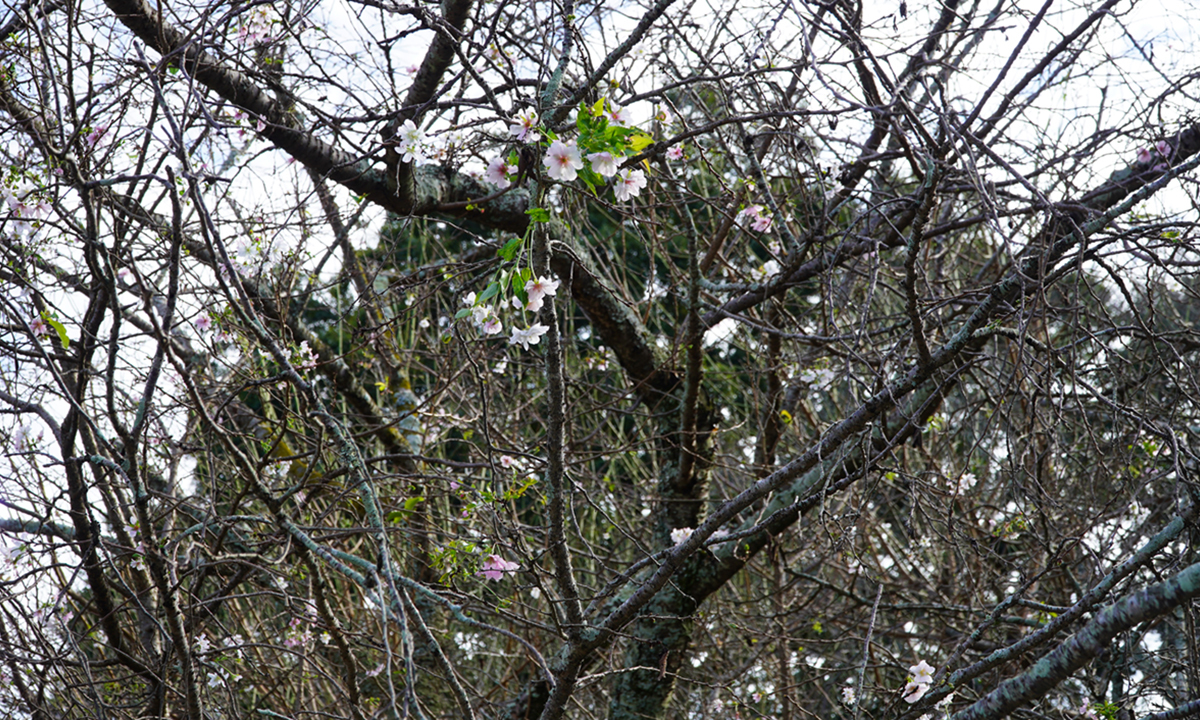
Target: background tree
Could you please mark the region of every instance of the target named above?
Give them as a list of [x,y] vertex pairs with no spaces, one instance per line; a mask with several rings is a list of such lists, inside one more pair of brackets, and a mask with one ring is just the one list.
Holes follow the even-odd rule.
[[799,718],[1060,716],[1182,718],[1200,711],[1198,636],[1196,290],[1196,73],[1187,56],[1199,19],[1139,3],[1018,4],[690,3],[389,2],[179,3],[24,3],[3,19],[3,326],[0,611],[0,706],[9,717]]

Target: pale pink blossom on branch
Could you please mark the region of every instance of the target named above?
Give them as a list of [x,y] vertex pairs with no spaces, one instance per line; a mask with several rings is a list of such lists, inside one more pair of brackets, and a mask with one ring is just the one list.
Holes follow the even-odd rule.
[[610,108],[608,112],[608,117],[611,124],[624,127],[630,125],[630,119],[628,111],[615,103],[610,103]]
[[515,169],[507,163],[506,159],[502,157],[497,157],[490,162],[485,173],[485,180],[489,183],[501,189],[508,188],[511,184],[508,178],[510,174],[514,173]]
[[920,700],[929,689],[929,684],[912,681],[907,684],[904,691],[904,700],[909,703],[913,704]]
[[603,152],[591,153],[587,157],[592,166],[592,170],[603,177],[612,177],[618,172],[617,159],[612,153],[605,151]]
[[932,682],[934,672],[935,668],[922,659],[917,664],[908,668],[914,677],[914,681],[922,683],[928,683]]
[[523,349],[528,350],[530,345],[536,345],[540,343],[540,337],[548,331],[548,326],[540,324],[535,324],[526,329],[512,328],[509,343],[514,345],[519,344]]
[[424,133],[410,120],[406,120],[397,135],[397,151],[401,154],[403,162],[409,162],[420,164],[425,160],[423,153],[425,142]]
[[751,228],[758,232],[765,232],[769,230],[772,225],[773,219],[766,212],[764,206],[755,204],[746,208],[739,213],[739,217],[745,222],[749,223]]
[[502,330],[502,321],[495,315],[490,313],[484,320],[480,326],[484,334],[489,335],[499,334]]
[[577,171],[583,167],[583,163],[578,148],[572,143],[568,145],[557,139],[549,148],[543,160],[550,176],[554,179],[565,181],[571,181],[577,178]]
[[618,201],[626,201],[640,194],[641,190],[646,187],[647,181],[644,172],[640,170],[625,169],[618,177],[614,185],[614,193]]
[[680,160],[684,159],[684,150],[682,146],[676,145],[668,149],[665,154],[668,160]]
[[532,312],[536,312],[540,310],[546,296],[555,296],[560,283],[552,278],[545,278],[539,277],[526,282],[525,289],[528,299],[528,303],[525,307],[525,309]]
[[536,129],[538,126],[539,120],[537,112],[531,109],[528,109],[518,114],[517,119],[509,128],[509,132],[520,142],[535,142],[541,138],[540,134]]
[[519,569],[519,564],[506,560],[497,554],[486,555],[480,566],[481,568],[477,574],[487,580],[498,581],[502,579],[506,573],[512,573]]

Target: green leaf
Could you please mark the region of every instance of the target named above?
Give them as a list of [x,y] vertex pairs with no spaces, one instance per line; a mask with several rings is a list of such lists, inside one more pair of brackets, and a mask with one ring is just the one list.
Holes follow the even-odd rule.
[[54,318],[47,315],[43,315],[43,319],[55,330],[59,337],[62,348],[65,350],[69,349],[70,342],[68,334],[64,325]]
[[520,300],[523,306],[528,304],[528,297],[525,289],[525,285],[533,276],[531,268],[524,268],[513,273],[511,280],[511,287],[514,293]]
[[511,239],[502,247],[497,252],[498,256],[506,261],[511,262],[514,260],[522,245],[523,239],[519,237],[515,237]]
[[500,283],[496,281],[492,281],[482,293],[477,297],[476,304],[482,304],[499,294],[501,287]]
[[594,103],[591,109],[591,114],[598,117],[604,114],[605,110],[604,111],[606,99],[602,97]]
[[540,223],[548,222],[550,218],[549,214],[545,209],[538,207],[532,208],[525,211],[525,214],[529,215],[533,222],[542,222]]
[[635,135],[628,140],[630,146],[634,152],[640,152],[640,151],[654,142],[650,136],[643,133]]
[[470,308],[465,308],[456,312],[455,319],[462,319],[471,315],[472,311]]

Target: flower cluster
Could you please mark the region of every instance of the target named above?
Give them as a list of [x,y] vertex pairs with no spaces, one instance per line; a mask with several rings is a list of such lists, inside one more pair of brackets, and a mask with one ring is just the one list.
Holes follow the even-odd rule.
[[33,187],[23,182],[14,187],[0,182],[0,199],[7,208],[9,213],[6,225],[16,239],[26,238],[32,235],[37,221],[49,214],[50,206]]
[[911,704],[916,703],[926,694],[931,687],[935,668],[921,659],[917,664],[909,668],[912,678],[905,687],[904,694],[904,700]]
[[480,570],[477,574],[485,579],[495,581],[503,579],[504,575],[508,573],[513,573],[519,569],[519,564],[514,562],[508,561],[496,554],[491,554],[484,557],[480,565]]
[[274,40],[276,36],[275,25],[279,24],[280,20],[270,6],[259,6],[248,13],[248,17],[245,23],[238,30],[238,43],[244,46],[252,46],[269,43]]
[[[626,149],[638,150],[653,141],[648,136],[631,127],[631,119],[626,109],[603,99],[590,109],[582,108],[576,120],[581,132],[578,139],[564,140],[547,131],[548,145],[542,159],[547,175],[554,180],[570,182],[580,178],[594,191],[602,179],[612,178],[614,193],[619,202],[638,196],[647,183],[645,172],[634,168],[620,169],[619,165]],[[537,113],[531,109],[519,114],[509,127],[509,134],[521,143],[537,142],[542,136]],[[501,190],[510,186],[515,169],[515,155],[491,159],[483,179]],[[667,155],[672,159],[683,159],[682,148],[672,148]]]
[[[497,307],[481,301],[481,297],[472,292],[463,297],[463,304],[469,308],[461,312],[459,316],[470,315],[474,323],[485,336],[499,334],[504,328],[499,316]],[[546,297],[555,296],[560,283],[552,278],[542,277],[530,277],[521,288],[526,299],[524,303],[517,295],[510,300],[515,309],[533,312],[541,311]],[[512,327],[509,343],[513,345],[519,345],[527,351],[531,345],[540,344],[540,338],[550,329],[546,325],[536,322],[525,328]],[[483,294],[489,296],[496,294],[495,289],[491,288]]]
[[752,229],[758,232],[765,232],[769,230],[773,221],[771,217],[765,213],[765,208],[761,205],[756,204],[748,207],[741,211],[738,216],[740,220],[750,225]]
[[500,333],[502,329],[502,323],[498,316],[494,307],[488,304],[479,304],[475,292],[471,292],[462,298],[463,305],[468,306],[474,324],[484,335],[492,335]]
[[396,149],[404,162],[409,162],[419,165],[427,161],[427,154],[430,148],[429,142],[422,131],[410,120],[405,121],[396,135]]
[[1157,141],[1152,149],[1143,147],[1138,148],[1136,154],[1136,162],[1141,165],[1150,165],[1157,157],[1158,162],[1151,168],[1155,171],[1165,171],[1168,167],[1168,162],[1173,154],[1173,150],[1170,144],[1164,140]]

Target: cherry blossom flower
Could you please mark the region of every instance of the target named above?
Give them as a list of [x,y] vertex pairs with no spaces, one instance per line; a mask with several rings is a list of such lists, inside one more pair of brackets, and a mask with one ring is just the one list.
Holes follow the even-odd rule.
[[746,208],[739,213],[739,218],[750,223],[751,228],[758,232],[765,232],[770,229],[773,221],[771,217],[765,214],[765,208],[761,205],[756,204]]
[[517,467],[517,463],[516,459],[511,456],[507,455],[503,455],[500,459],[500,464],[503,468],[508,469],[512,469]]
[[195,322],[196,329],[201,332],[206,332],[212,328],[212,319],[206,314],[198,317]]
[[548,326],[536,323],[526,329],[512,328],[509,344],[519,344],[527,351],[530,345],[536,345],[540,343],[540,337],[548,331]]
[[647,186],[647,181],[644,172],[640,170],[627,169],[619,175],[617,180],[614,185],[614,193],[618,201],[626,201],[640,194],[640,190]]
[[420,164],[424,161],[423,150],[425,139],[423,132],[410,120],[405,121],[397,135],[397,150],[402,156],[402,161]]
[[659,106],[657,109],[654,117],[657,122],[664,124],[671,124],[675,118],[670,108],[666,106]]
[[665,154],[668,160],[680,160],[684,159],[684,150],[682,146],[676,145],[668,149]]
[[41,317],[39,316],[32,319],[29,323],[30,328],[36,336],[47,336],[50,332],[50,325]]
[[510,126],[509,131],[519,142],[535,142],[541,138],[540,133],[536,130],[539,120],[537,112],[531,108],[518,114],[517,121]]
[[462,304],[469,306],[474,306],[476,299],[476,293],[472,291],[465,295],[462,299]]
[[490,316],[494,315],[493,309],[488,305],[480,305],[472,308],[471,310],[473,322],[478,326],[482,326]]
[[618,172],[617,163],[617,158],[611,153],[606,151],[588,154],[587,158],[591,164],[593,171],[604,177],[612,177]]
[[90,148],[94,148],[101,142],[108,130],[108,126],[97,126],[90,131],[85,137],[85,144]]
[[490,162],[485,173],[485,180],[489,183],[501,189],[508,188],[511,184],[507,176],[514,173],[515,169],[507,163],[506,159],[502,157],[497,157]]
[[1140,164],[1148,164],[1151,160],[1151,153],[1149,149],[1142,147],[1138,147],[1136,154],[1136,161]]
[[686,528],[677,528],[672,530],[670,536],[672,541],[675,545],[679,545],[686,541],[694,531],[693,528],[684,527]]
[[630,119],[628,111],[615,103],[610,102],[609,105],[608,117],[611,124],[624,127],[630,125]]
[[908,668],[913,675],[915,682],[928,684],[932,682],[934,672],[935,668],[923,660],[921,660],[915,665]]
[[910,704],[913,704],[920,700],[928,691],[930,687],[929,683],[911,681],[905,687],[903,699]]
[[856,694],[854,688],[847,686],[842,689],[842,701],[847,705],[853,706],[856,702]]
[[543,161],[548,170],[549,175],[556,180],[571,181],[577,178],[577,171],[584,166],[578,149],[573,142],[565,145],[562,141],[556,140],[552,144],[544,157]]
[[1155,143],[1155,149],[1160,156],[1165,159],[1170,158],[1172,151],[1171,145],[1166,140],[1161,140]]
[[506,560],[498,555],[492,554],[486,556],[481,564],[481,570],[476,574],[488,580],[498,581],[502,579],[506,573],[511,573],[516,571],[520,567],[517,563]]
[[303,340],[299,345],[296,352],[295,364],[297,369],[302,370],[311,370],[317,367],[318,358],[309,345],[307,340]]
[[502,323],[496,315],[490,314],[485,319],[480,326],[485,335],[490,335],[499,334],[502,330]]
[[546,296],[555,296],[560,283],[552,278],[537,277],[526,282],[525,289],[529,300],[524,309],[532,312],[536,312],[540,310]]
[[1085,701],[1081,705],[1077,710],[1078,713],[1089,720],[1099,720],[1098,715],[1093,706]]
[[21,426],[14,431],[11,440],[14,453],[24,453],[33,451],[42,438],[40,431],[35,431],[26,426]]

